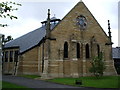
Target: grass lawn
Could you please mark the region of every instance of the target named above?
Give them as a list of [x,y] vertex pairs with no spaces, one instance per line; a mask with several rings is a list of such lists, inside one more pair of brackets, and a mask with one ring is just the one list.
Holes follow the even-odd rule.
[[31,78],[32,79],[39,78],[41,76],[35,75],[19,75],[20,77]]
[[[98,79],[95,77],[87,77],[73,78],[58,78],[46,80],[48,81],[57,83],[69,85],[78,86],[88,87],[103,88],[120,88],[119,84],[120,86],[120,76],[103,76],[105,77],[101,77]],[[82,85],[76,85],[75,82],[77,80],[82,80]]]
[[16,89],[25,90],[34,90],[34,89],[23,86],[11,83],[3,81],[2,82],[2,90],[18,90]]
[[22,86],[15,84],[3,81],[2,82],[2,87],[3,89],[8,88],[23,88],[27,89],[27,87]]

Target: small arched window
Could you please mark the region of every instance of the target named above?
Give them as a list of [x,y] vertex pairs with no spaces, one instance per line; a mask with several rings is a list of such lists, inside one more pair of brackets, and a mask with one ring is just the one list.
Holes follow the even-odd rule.
[[64,44],[64,58],[68,58],[68,43],[66,41]]
[[85,48],[86,52],[86,58],[90,58],[89,46],[89,44],[86,44]]
[[76,51],[77,58],[80,58],[80,44],[78,43],[77,42]]
[[99,57],[100,51],[100,47],[97,43],[97,53]]

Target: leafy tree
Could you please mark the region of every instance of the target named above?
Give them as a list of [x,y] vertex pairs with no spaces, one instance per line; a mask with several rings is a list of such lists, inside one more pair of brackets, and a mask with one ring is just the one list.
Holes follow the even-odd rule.
[[[11,11],[18,10],[18,8],[14,8],[13,5],[21,6],[22,5],[14,2],[0,2],[0,17],[3,18],[7,18],[8,17],[12,20],[13,19],[17,19],[17,17],[13,15],[10,14]],[[4,27],[8,25],[6,24],[0,24],[0,27]]]
[[98,56],[97,56],[94,58],[93,59],[91,62],[92,67],[89,69],[90,72],[94,74],[94,76],[99,77],[99,76],[103,76],[103,73],[106,68],[105,69],[104,59],[103,61],[103,56],[102,52],[98,54],[100,55]]

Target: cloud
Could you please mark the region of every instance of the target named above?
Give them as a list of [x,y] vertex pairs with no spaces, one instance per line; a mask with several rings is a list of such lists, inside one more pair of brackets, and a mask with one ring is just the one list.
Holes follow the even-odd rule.
[[[55,16],[54,15],[54,13],[56,17],[62,19],[80,0],[46,0],[14,0],[15,2],[19,1],[22,5],[23,6],[19,7],[19,10],[12,13],[18,17],[18,20],[11,20],[13,21],[6,19],[8,20],[1,20],[4,22],[8,23],[10,26],[6,28],[0,28],[0,33],[2,33],[6,35],[11,35],[15,38],[33,30],[41,26],[41,22],[45,20],[46,20],[47,16],[47,9],[51,9],[51,17]],[[116,44],[118,43],[116,39],[115,38],[117,33],[118,27],[118,17],[117,19],[118,14],[117,9],[118,1],[120,0],[87,0],[83,0],[83,1],[94,16],[98,22],[99,22],[101,26],[105,31],[107,34],[108,32],[108,24],[107,20],[110,20],[111,26],[111,30],[114,34],[113,33],[114,43]]]
[[[41,26],[40,22],[39,21],[34,19],[29,19],[31,20],[27,20],[26,23],[25,21],[23,25],[22,23],[20,27],[19,25],[19,29],[18,26],[9,26],[6,28],[4,28],[0,27],[0,31],[1,29],[3,34],[5,33],[6,37],[7,36],[11,35],[14,39],[23,35],[38,28]],[[3,30],[2,31],[2,29],[3,29]]]
[[114,47],[118,46],[118,30],[113,29],[111,34],[112,36],[112,42],[114,43],[113,46]]

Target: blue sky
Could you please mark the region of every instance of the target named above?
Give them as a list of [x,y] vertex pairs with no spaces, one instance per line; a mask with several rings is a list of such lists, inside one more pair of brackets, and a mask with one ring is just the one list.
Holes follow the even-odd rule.
[[[21,7],[17,7],[20,9],[11,13],[19,18],[17,20],[3,19],[0,20],[0,23],[6,23],[10,26],[4,28],[0,27],[0,33],[7,35],[5,36],[11,35],[14,39],[23,35],[40,27],[42,21],[46,20],[47,14],[47,9],[51,9],[51,16],[52,18],[55,14],[56,17],[61,19],[75,6],[80,0],[45,0],[15,0],[13,1],[18,2],[22,4],[22,6]],[[119,46],[118,45],[118,1],[120,0],[86,0],[82,0],[94,16],[97,20],[106,33],[108,33],[108,25],[107,20],[110,20],[111,26],[112,36],[112,40],[114,43],[113,47]],[[2,0],[4,1],[6,0]]]

